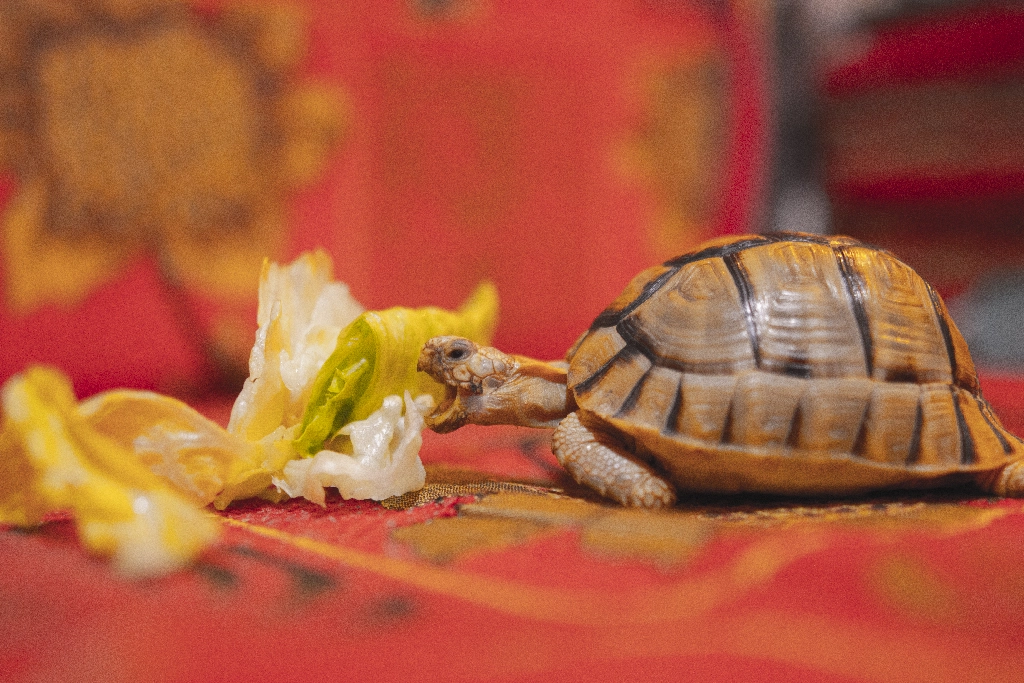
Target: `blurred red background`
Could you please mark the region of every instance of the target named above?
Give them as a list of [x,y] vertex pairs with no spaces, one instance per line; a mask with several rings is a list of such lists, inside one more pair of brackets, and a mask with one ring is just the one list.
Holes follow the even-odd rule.
[[[50,362],[70,373],[81,395],[116,386],[146,387],[192,397],[238,387],[255,326],[255,284],[262,256],[286,261],[306,249],[324,247],[335,257],[337,274],[366,307],[457,305],[481,278],[496,280],[503,300],[496,342],[510,351],[557,358],[634,273],[716,235],[760,229],[769,203],[776,79],[772,66],[772,5],[761,2],[583,1],[558,4],[485,0],[324,3],[307,1],[226,3],[159,0],[85,3],[13,3],[0,11],[3,34],[0,143],[4,240],[0,246],[0,381],[32,362]],[[966,292],[985,272],[1018,267],[1024,240],[1024,96],[1024,11],[1013,5],[967,2],[933,11],[908,10],[872,15],[863,3],[824,3],[814,11],[861,18],[829,33],[817,27],[812,86],[820,108],[822,172],[831,205],[831,228],[891,248],[948,296]]]
[[[497,282],[503,300],[497,343],[514,352],[557,358],[634,274],[715,234],[750,230],[762,192],[765,154],[765,7],[756,2],[686,3],[644,1],[545,3],[464,0],[444,3],[418,2],[289,3],[302,12],[304,34],[275,35],[278,43],[307,46],[292,70],[279,76],[289,88],[328,87],[336,103],[336,135],[316,175],[274,195],[281,218],[259,237],[272,259],[289,259],[303,250],[324,247],[335,257],[337,275],[367,308],[432,304],[455,307],[484,277]],[[31,362],[53,362],[71,374],[82,395],[113,386],[139,386],[186,394],[208,388],[213,368],[199,351],[205,342],[237,367],[243,364],[255,325],[254,302],[259,259],[247,229],[229,215],[220,224],[183,232],[192,249],[175,252],[133,236],[160,231],[128,216],[99,223],[56,224],[54,208],[69,191],[49,174],[50,194],[36,206],[36,235],[72,246],[48,259],[64,259],[73,278],[76,244],[99,242],[117,262],[103,277],[79,277],[77,292],[53,290],[23,306],[12,303],[11,291],[34,273],[32,246],[3,254],[7,306],[0,315],[0,380]],[[137,133],[133,116],[157,116],[139,104],[148,96],[144,36],[158,30],[141,9],[136,17],[106,19],[129,45],[122,72],[102,72],[131,107],[95,104],[70,135],[87,135],[103,125],[144,140],[128,153],[98,134],[90,164],[120,154],[130,160],[112,170],[116,181],[150,164],[143,146],[161,149],[164,125]],[[9,209],[40,167],[71,165],[77,158],[55,142],[63,131],[43,115],[21,138],[22,162],[11,164],[3,194]],[[160,31],[205,31],[206,40],[230,45],[251,39],[252,30],[222,39],[219,28],[241,24],[221,3],[165,3],[175,12]],[[49,52],[69,51],[60,30],[92,35],[88,16],[58,20],[13,12],[9,30],[51,32]],[[205,282],[233,247],[247,252],[230,262],[234,270],[252,269],[228,282]],[[29,77],[22,97],[55,108],[54,95]],[[258,49],[221,58],[223,64],[263,69]],[[173,143],[179,148],[217,143],[183,126]],[[17,66],[30,74],[43,68],[47,51],[28,50]],[[179,90],[192,98],[213,75],[197,72]],[[260,168],[272,175],[282,156],[263,155]],[[155,175],[131,191],[160,193]],[[258,17],[270,4],[250,1],[248,13]],[[121,48],[96,38],[97,55]],[[260,100],[233,105],[259,113]],[[10,218],[7,233],[27,230]]]

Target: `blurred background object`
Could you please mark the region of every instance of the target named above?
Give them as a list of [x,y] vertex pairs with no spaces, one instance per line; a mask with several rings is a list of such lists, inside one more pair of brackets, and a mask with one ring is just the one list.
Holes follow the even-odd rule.
[[1024,231],[1024,9],[1020,2],[920,1],[862,3],[864,12],[836,25],[843,31],[829,42],[821,93],[825,168],[835,230],[886,247],[910,263],[948,299],[954,317],[972,347],[977,365],[984,370],[1018,372],[1024,369],[1024,349],[1019,342],[1021,323],[1019,308]]
[[1011,370],[1020,368],[1024,363],[1024,336],[1021,332],[1024,319],[1024,269],[1000,269],[982,275],[970,288],[955,299],[951,305],[951,314],[956,318],[975,359],[986,364],[989,368]]
[[0,159],[11,177],[2,224],[4,312],[0,320],[4,349],[4,376],[30,361],[55,362],[70,371],[84,392],[117,384],[184,389],[237,387],[246,374],[245,357],[252,338],[251,304],[262,260],[287,242],[289,193],[316,178],[344,123],[338,97],[320,84],[299,84],[296,70],[304,52],[306,31],[302,11],[288,6],[236,6],[208,13],[179,0],[128,0],[55,1],[11,0],[0,8]]
[[70,374],[82,395],[113,386],[140,386],[185,395],[238,387],[255,327],[255,283],[263,256],[284,260],[315,246],[327,248],[354,294],[367,308],[432,304],[454,307],[484,278],[495,280],[503,297],[497,343],[514,352],[557,358],[635,273],[716,235],[774,229],[848,233],[889,248],[916,267],[946,295],[958,295],[993,267],[1012,270],[1020,264],[1020,219],[1024,211],[1024,9],[1017,3],[752,0],[579,0],[554,5],[508,0],[277,1],[161,0],[11,0],[0,6],[0,202],[3,212],[0,252],[0,381],[35,360],[55,363]]

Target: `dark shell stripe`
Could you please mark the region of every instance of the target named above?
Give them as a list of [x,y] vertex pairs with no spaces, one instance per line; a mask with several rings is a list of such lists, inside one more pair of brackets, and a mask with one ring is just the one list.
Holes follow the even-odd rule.
[[[1009,454],[1013,453],[1013,448],[1001,429],[997,428],[992,414],[991,407],[986,401],[979,396],[973,395],[978,407],[979,411],[986,424],[995,436],[1003,449],[1004,453]],[[1019,438],[1015,437],[1018,442]]]
[[590,376],[574,385],[572,388],[578,395],[584,395],[590,392],[606,375],[616,363],[627,356],[634,355],[639,352],[635,345],[627,344],[601,366]]
[[599,314],[590,327],[590,331],[615,325],[623,318],[648,299],[663,286],[665,282],[678,272],[679,266],[665,271],[644,285],[639,295],[630,303],[622,309],[610,309]]
[[639,398],[646,383],[649,379],[653,370],[656,366],[652,365],[640,378],[626,397],[623,403],[616,411],[615,416],[620,417],[627,415],[637,407]]
[[956,387],[951,384],[950,391],[953,396],[953,404],[960,436],[961,464],[966,465],[973,464],[977,459],[977,455],[975,447],[975,441],[965,418]]
[[[977,375],[970,358],[965,343],[953,324],[938,294],[929,284],[925,283],[935,316],[938,321],[943,339],[949,359],[953,383],[975,394],[980,392]],[[962,352],[958,352],[957,347],[963,348]]]
[[757,320],[754,309],[753,296],[753,288],[751,283],[750,276],[739,257],[739,251],[725,254],[723,259],[739,293],[741,305],[745,313],[747,329],[751,344],[755,367],[761,368],[761,361],[759,335],[757,328]]
[[661,430],[662,434],[666,435],[681,434],[680,417],[682,413],[684,399],[683,380],[683,374],[680,374],[676,390],[673,395],[673,400],[667,416],[666,421]]
[[797,404],[795,412],[790,422],[790,426],[785,441],[784,445],[789,448],[793,449],[799,447],[801,434],[804,430],[804,409],[802,401]]
[[[975,376],[973,364],[938,295],[905,266],[884,252],[853,241],[809,236],[766,235],[719,245],[666,262],[668,269],[632,285],[639,294],[616,310],[603,312],[573,350],[589,357],[587,338],[598,332],[621,339],[582,368],[569,383],[581,407],[627,424],[631,421],[660,426],[665,439],[694,438],[709,443],[775,448],[782,452],[841,452],[858,459],[931,470],[970,468],[992,463],[996,451],[1003,457],[1017,453],[1024,442],[1003,429],[969,378]],[[842,300],[849,308],[848,328],[861,370],[818,381],[815,362],[803,357],[800,350],[781,363],[764,363],[762,343],[769,331],[757,328],[757,315],[764,315],[764,296],[770,294],[774,276],[761,254],[756,277],[749,268],[747,251],[759,247],[786,250],[780,243],[827,246],[826,251],[800,246],[814,259],[832,253],[830,302]],[[720,264],[709,270],[735,290],[729,305],[743,308],[733,318],[741,340],[744,319],[755,362],[742,368],[734,362],[685,362],[658,352],[657,330],[648,326],[669,299],[658,299],[642,313],[637,310],[673,280],[672,288],[681,287],[682,269],[703,260],[718,258]],[[940,353],[919,368],[914,360],[904,369],[892,361],[902,349],[886,348],[882,366],[875,352],[877,340],[899,322],[890,311],[911,295],[919,318],[931,321],[931,330],[916,333]],[[889,300],[873,289],[893,282],[903,288]],[[882,305],[890,305],[889,317],[878,331],[871,327]],[[892,262],[874,263],[873,251]],[[933,366],[941,359],[943,369],[938,379]],[[861,270],[885,268],[881,276]],[[904,342],[890,331],[893,345]],[[871,310],[863,302],[873,296]]]
[[751,247],[763,245],[781,239],[781,234],[751,238],[724,245],[717,246],[681,256],[663,263],[669,269],[646,284],[636,299],[623,308],[607,310],[598,315],[590,327],[591,330],[615,325],[623,318],[631,313],[655,293],[684,266],[699,261],[712,258],[720,258],[733,253],[739,252]]
[[950,371],[955,384],[958,376],[957,360],[949,325],[943,313],[939,300],[938,295],[932,287],[926,283],[927,288],[932,307],[936,315],[950,364]]
[[921,457],[921,450],[922,436],[924,421],[924,412],[922,403],[920,397],[917,403],[913,429],[906,464],[919,464]]
[[[683,372],[706,374],[719,374],[732,372],[740,369],[739,364],[731,362],[705,362],[701,363],[680,361],[677,359],[660,357],[650,349],[651,345],[633,319],[627,318],[619,323],[615,328],[616,332],[625,340],[629,347],[644,355],[661,366],[670,368]],[[578,390],[586,391],[586,388],[579,389],[580,385],[573,385]],[[591,378],[587,378],[584,382],[589,382]]]
[[741,240],[727,244],[712,247],[678,257],[665,262],[665,266],[678,268],[703,259],[712,258],[721,258],[730,254],[740,252],[749,248],[763,245],[780,239],[780,235],[764,235]]
[[872,376],[874,372],[874,352],[869,320],[864,305],[864,301],[866,294],[866,288],[863,277],[854,267],[846,249],[842,246],[835,249],[836,258],[857,323],[861,341],[863,347],[866,367],[868,376]]
[[866,449],[869,427],[869,404],[865,404],[864,410],[862,413],[856,436],[850,451],[850,455],[865,457],[866,453]]

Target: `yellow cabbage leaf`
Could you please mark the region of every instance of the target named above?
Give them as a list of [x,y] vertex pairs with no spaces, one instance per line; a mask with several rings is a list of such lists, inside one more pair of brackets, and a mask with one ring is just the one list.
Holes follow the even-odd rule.
[[332,279],[333,267],[330,258],[324,251],[305,252],[287,266],[265,261],[260,279],[256,339],[250,355],[250,374],[232,408],[228,431],[247,441],[254,442],[265,438],[281,428],[293,427],[301,419],[313,381],[323,364],[335,350],[339,333],[364,310],[349,293],[347,286]]
[[71,509],[82,543],[94,553],[111,556],[116,567],[127,575],[161,574],[187,564],[218,536],[219,526],[214,518],[198,506],[195,498],[182,495],[142,463],[132,450],[96,427],[80,410],[68,380],[55,369],[36,366],[8,380],[0,394],[4,416],[0,436],[0,461],[3,469],[0,484],[0,522],[19,525],[38,524],[47,512]]
[[234,500],[261,495],[272,483],[272,474],[294,456],[286,441],[271,438],[251,443],[232,434],[185,403],[157,393],[122,389],[102,393],[82,402],[79,410],[95,428],[134,454],[144,466],[202,505],[213,503],[221,510]]

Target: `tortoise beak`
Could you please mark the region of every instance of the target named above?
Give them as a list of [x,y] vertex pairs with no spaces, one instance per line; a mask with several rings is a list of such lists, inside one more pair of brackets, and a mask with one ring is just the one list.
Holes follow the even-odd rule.
[[450,385],[446,385],[446,391],[444,399],[432,413],[424,417],[425,424],[432,430],[438,433],[447,433],[453,431],[466,424],[467,414],[459,399],[457,387]]
[[435,410],[424,418],[426,425],[434,431],[440,433],[446,433],[458,428],[465,422],[464,412],[458,404],[458,387],[445,381],[444,373],[439,360],[442,359],[439,338],[433,338],[425,343],[418,358],[417,370],[426,373],[445,386],[445,396]]
[[425,372],[437,378],[433,371],[435,367],[436,350],[429,340],[422,349],[417,362],[417,370],[421,372]]

